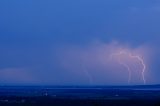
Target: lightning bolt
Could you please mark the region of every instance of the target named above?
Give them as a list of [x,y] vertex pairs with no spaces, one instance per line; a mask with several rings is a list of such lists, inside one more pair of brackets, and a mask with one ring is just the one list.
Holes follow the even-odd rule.
[[[112,60],[113,56],[128,55],[128,56],[133,59],[137,59],[141,64],[143,68],[142,71],[141,75],[142,74],[143,83],[146,84],[145,76],[144,73],[145,75],[146,66],[144,62],[143,58],[139,57],[141,56],[136,55],[132,55],[132,53],[129,53],[125,51],[120,51],[119,53],[115,53],[111,54],[111,58]],[[123,65],[128,71],[129,74],[128,79],[128,83],[130,83],[131,79],[131,69],[130,68],[126,63],[122,62],[122,61],[119,56],[118,60],[119,64]]]
[[[128,84],[130,84],[131,78],[131,72],[130,68],[126,63],[122,62],[122,61],[119,57],[118,60],[119,64],[123,65],[127,70],[128,72]],[[124,52],[122,51],[118,53],[111,54],[111,59],[115,56],[119,56],[127,53]]]
[[88,71],[85,66],[81,66],[83,67],[83,71],[87,78],[88,78],[90,86],[91,85],[93,84],[93,79],[89,72]]
[[129,66],[123,62],[122,62],[120,58],[118,60],[119,64],[123,65],[127,70],[129,75],[128,76],[128,84],[130,84],[131,78],[131,71]]
[[130,54],[130,57],[134,58],[140,61],[141,65],[143,66],[142,73],[142,78],[145,85],[146,83],[145,77],[144,73],[145,75],[146,66],[143,59],[139,56],[137,55],[132,55],[130,52],[129,56]]

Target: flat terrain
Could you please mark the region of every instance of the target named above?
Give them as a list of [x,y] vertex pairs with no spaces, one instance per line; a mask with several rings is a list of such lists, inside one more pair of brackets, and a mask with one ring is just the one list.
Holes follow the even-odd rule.
[[149,85],[147,86],[89,86],[80,86],[82,87],[76,86],[25,86],[1,86],[0,89],[0,106],[29,106],[107,106],[137,106],[160,106],[160,86],[158,85]]

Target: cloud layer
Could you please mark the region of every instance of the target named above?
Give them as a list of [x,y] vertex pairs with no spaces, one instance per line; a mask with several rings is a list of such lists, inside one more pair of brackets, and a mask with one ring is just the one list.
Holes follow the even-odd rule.
[[[145,63],[146,67],[145,73],[145,77],[148,83],[150,83],[151,79],[147,79],[149,75],[148,76],[149,72],[146,71],[150,70],[150,65],[149,67],[150,61],[150,50],[144,45],[134,48],[129,46],[128,44],[122,44],[115,41],[109,43],[95,42],[90,44],[90,45],[83,47],[74,46],[68,45],[69,46],[62,47],[58,50],[59,54],[58,58],[62,68],[65,70],[69,70],[74,76],[78,76],[77,80],[81,80],[89,84],[117,84],[127,84],[128,74],[126,67],[125,67],[118,63],[118,57],[115,56],[112,60],[111,55],[115,53],[119,53],[120,51],[124,51],[128,53],[130,53],[134,55],[137,55],[143,59]],[[121,57],[126,57],[121,59],[125,63],[129,64],[133,75],[132,78],[132,83],[130,84],[142,84],[143,82],[141,78],[140,72],[142,71],[142,64],[138,61],[134,59],[132,59],[126,55],[124,56],[122,55]]]

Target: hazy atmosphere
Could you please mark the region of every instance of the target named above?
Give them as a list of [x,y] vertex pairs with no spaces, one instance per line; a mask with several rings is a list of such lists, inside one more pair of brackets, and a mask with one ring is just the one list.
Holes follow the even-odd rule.
[[160,41],[160,0],[0,0],[0,76],[0,85],[125,85],[148,84],[160,84],[160,72],[159,68],[160,60],[160,47],[159,49]]

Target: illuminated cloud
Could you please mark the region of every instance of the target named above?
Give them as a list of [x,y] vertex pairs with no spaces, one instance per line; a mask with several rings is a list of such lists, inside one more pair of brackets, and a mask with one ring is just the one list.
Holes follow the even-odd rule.
[[62,68],[66,70],[70,70],[73,74],[74,75],[81,77],[82,79],[86,79],[86,82],[88,82],[88,84],[128,84],[128,73],[126,67],[122,66],[122,64],[119,64],[116,58],[118,58],[116,56],[111,61],[110,57],[112,53],[118,53],[123,50],[124,51],[138,57],[134,58],[129,57],[129,55],[125,54],[127,56],[122,55],[124,63],[129,64],[129,66],[133,75],[132,79],[131,79],[133,83],[130,84],[143,84],[144,82],[145,81],[139,79],[143,76],[139,73],[143,70],[142,61],[140,61],[140,58],[143,59],[144,63],[146,66],[145,73],[146,83],[150,83],[149,79],[147,79],[149,74],[148,72],[149,68],[151,51],[148,47],[144,45],[137,47],[131,47],[127,44],[120,43],[115,41],[114,41],[110,43],[104,43],[100,42],[92,43],[86,47],[81,47],[70,45],[63,47],[59,50],[60,52],[58,58]]

